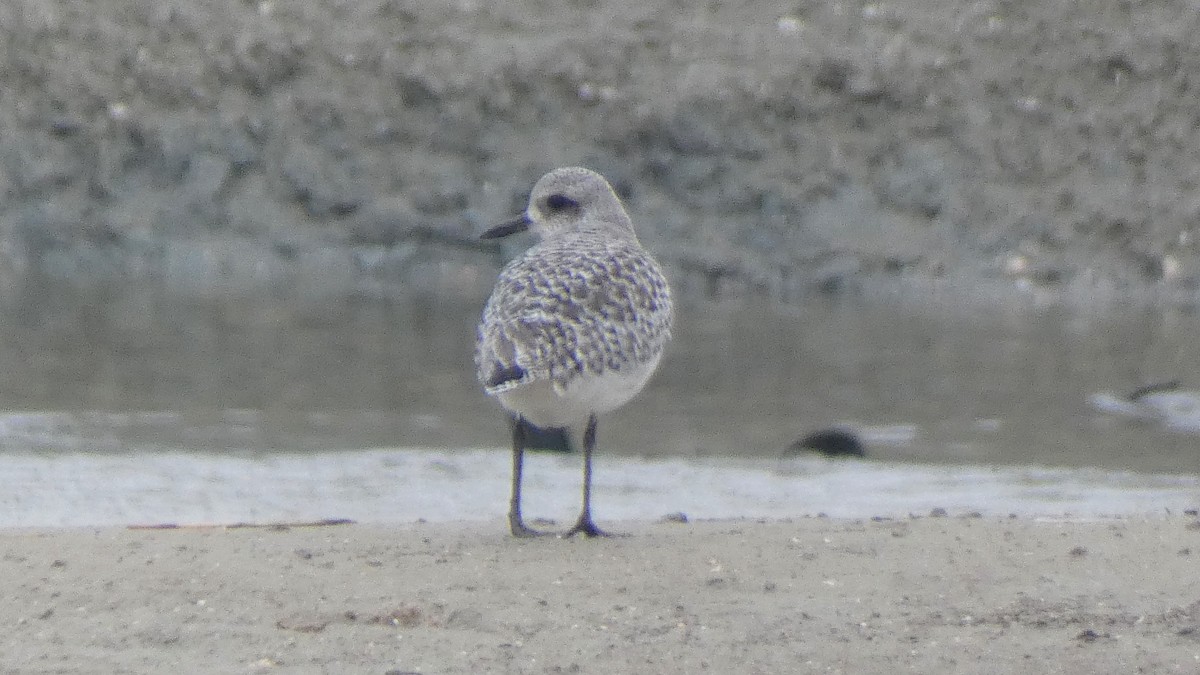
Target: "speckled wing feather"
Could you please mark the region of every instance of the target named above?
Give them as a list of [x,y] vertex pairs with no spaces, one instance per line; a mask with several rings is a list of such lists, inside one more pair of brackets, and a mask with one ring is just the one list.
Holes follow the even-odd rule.
[[595,233],[582,233],[533,246],[525,255],[509,264],[502,272],[484,313],[476,349],[477,377],[492,394],[529,382],[547,380],[564,389],[579,375],[620,370],[623,363],[645,363],[661,353],[670,336],[673,313],[667,282],[658,266],[634,240],[614,239]]

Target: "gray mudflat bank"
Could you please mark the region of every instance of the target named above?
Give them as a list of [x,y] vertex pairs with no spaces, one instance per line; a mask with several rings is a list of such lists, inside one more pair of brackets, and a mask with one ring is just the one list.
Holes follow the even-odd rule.
[[4,95],[0,100],[0,269],[9,281],[33,272],[87,284],[110,279],[151,279],[185,291],[302,287],[317,292],[390,292],[394,286],[483,295],[506,252],[476,244],[474,234],[518,209],[536,176],[557,165],[584,164],[605,173],[626,199],[646,243],[666,264],[682,294],[796,296],[928,283],[978,295],[1036,292],[1056,299],[1188,301],[1198,282],[1193,232],[1200,210],[1199,16],[1182,0],[1152,6],[943,2],[588,3],[248,2],[22,2],[0,7]]

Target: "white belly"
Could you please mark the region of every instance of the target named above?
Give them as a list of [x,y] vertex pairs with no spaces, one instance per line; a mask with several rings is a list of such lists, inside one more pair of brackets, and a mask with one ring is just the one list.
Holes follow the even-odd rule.
[[561,388],[549,381],[536,381],[495,394],[503,406],[539,427],[567,427],[584,423],[591,414],[603,414],[619,408],[633,398],[645,385],[656,368],[661,355],[643,364],[630,366],[618,371],[608,371],[599,375],[585,375],[574,380],[566,388]]

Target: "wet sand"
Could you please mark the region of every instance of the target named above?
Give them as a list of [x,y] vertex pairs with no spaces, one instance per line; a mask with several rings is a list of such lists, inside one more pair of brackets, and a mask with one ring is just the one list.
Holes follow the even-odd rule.
[[1,604],[3,672],[353,672],[396,673],[484,672],[1057,672],[1194,672],[1200,662],[1200,579],[1194,572],[1200,545],[1200,527],[1192,514],[1081,522],[957,517],[854,521],[818,518],[791,521],[635,522],[609,524],[628,535],[608,540],[509,539],[499,518],[486,522],[366,526],[170,530],[90,529],[6,530],[0,533],[6,601]]

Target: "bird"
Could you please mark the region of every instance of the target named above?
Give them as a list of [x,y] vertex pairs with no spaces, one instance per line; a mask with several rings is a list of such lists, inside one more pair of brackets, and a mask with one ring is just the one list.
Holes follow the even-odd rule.
[[502,269],[478,325],[475,355],[476,374],[485,392],[499,402],[512,418],[512,480],[508,518],[511,533],[518,538],[550,534],[526,526],[521,514],[523,456],[533,427],[583,429],[582,505],[576,524],[562,536],[610,536],[594,523],[591,510],[592,456],[596,446],[597,417],[623,406],[642,390],[658,366],[672,332],[674,308],[670,289],[662,268],[638,240],[632,220],[608,181],[596,172],[579,166],[552,169],[535,183],[522,216],[484,231],[480,239],[498,239],[530,229],[540,240]]

